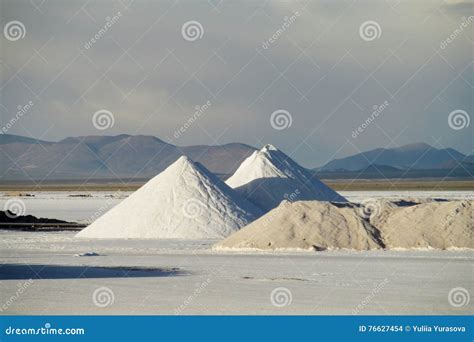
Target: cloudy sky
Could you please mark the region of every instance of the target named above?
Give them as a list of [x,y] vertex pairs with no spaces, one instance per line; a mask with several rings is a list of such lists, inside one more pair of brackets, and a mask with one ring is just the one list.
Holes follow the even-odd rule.
[[[423,141],[437,147],[453,147],[467,154],[473,153],[473,123],[468,125],[473,113],[473,65],[472,59],[474,16],[473,3],[460,1],[341,1],[184,1],[105,1],[1,0],[1,125],[9,133],[57,141],[68,136],[132,134],[153,135],[176,145],[213,144],[243,142],[257,147],[267,143],[275,144],[305,166],[318,166],[331,159],[379,147],[390,147]],[[207,103],[211,104],[197,116],[195,110]],[[102,115],[114,121],[96,121]],[[18,118],[18,107],[25,112]],[[377,116],[373,114],[374,106],[378,106]]]

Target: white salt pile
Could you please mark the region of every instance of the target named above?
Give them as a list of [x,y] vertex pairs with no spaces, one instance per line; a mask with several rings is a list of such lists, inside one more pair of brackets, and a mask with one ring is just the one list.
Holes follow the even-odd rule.
[[263,250],[286,249],[350,249],[361,250],[383,248],[390,249],[433,248],[437,249],[460,248],[474,248],[473,201],[430,202],[422,203],[377,201],[371,204],[373,210],[370,218],[366,218],[366,212],[356,204],[336,204],[314,201],[304,201],[291,203],[285,201],[278,207],[224,240],[215,245],[215,249],[258,249]]
[[134,193],[76,235],[85,238],[178,238],[182,239],[223,238],[252,221],[261,214],[260,210],[242,198],[224,183],[202,166],[183,156],[161,173],[153,178]]
[[264,211],[270,210],[278,206],[282,200],[287,199],[293,201],[298,200],[312,200],[342,202],[348,201],[319,180],[307,170],[299,165],[285,154],[271,145],[266,145],[260,151],[256,151],[241,164],[234,174],[225,182],[241,195]]
[[370,218],[371,224],[380,230],[382,239],[387,248],[427,248],[444,249],[456,247],[457,248],[474,248],[474,238],[473,201],[446,201],[438,202],[434,201],[410,206],[385,206],[385,210],[381,210]]
[[339,208],[327,202],[313,201],[304,201],[292,202],[284,201],[276,208],[226,239],[216,244],[216,248],[255,249],[309,249],[322,250],[336,247],[341,248],[364,250],[381,247],[378,241],[378,233],[367,221],[360,217],[350,204],[345,207]]

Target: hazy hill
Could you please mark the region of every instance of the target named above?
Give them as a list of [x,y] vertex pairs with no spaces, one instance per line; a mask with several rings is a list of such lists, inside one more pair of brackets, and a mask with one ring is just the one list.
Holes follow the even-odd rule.
[[[91,136],[70,137],[58,142],[52,142],[13,135],[2,134],[0,138],[0,180],[86,180],[109,179],[117,181],[133,179],[142,180],[156,175],[183,155],[203,164],[207,169],[225,178],[235,172],[242,162],[257,149],[239,142],[214,146],[202,145],[181,147],[170,144],[156,137],[143,135]],[[438,149],[423,143],[418,143],[390,149],[376,149],[351,156],[331,161],[322,167],[314,170],[320,178],[377,178],[470,177],[474,174],[474,159],[472,155],[467,156],[451,148]]]
[[465,155],[451,148],[442,149],[438,149],[424,143],[418,143],[403,146],[396,148],[384,149],[380,148],[357,154],[344,158],[336,159],[317,169],[319,171],[356,171],[365,169],[372,165],[382,165],[399,169],[406,170],[448,169],[456,166],[466,158]]
[[0,179],[6,180],[57,179],[144,178],[153,176],[160,172],[175,161],[182,155],[187,155],[192,159],[201,163],[207,168],[215,173],[230,174],[234,172],[243,160],[251,154],[255,149],[250,146],[236,143],[219,146],[209,146],[205,145],[184,147],[179,147],[165,142],[153,136],[133,136],[124,134],[115,136],[96,136],[74,137],[67,138],[58,142],[50,142],[12,135],[0,135]]

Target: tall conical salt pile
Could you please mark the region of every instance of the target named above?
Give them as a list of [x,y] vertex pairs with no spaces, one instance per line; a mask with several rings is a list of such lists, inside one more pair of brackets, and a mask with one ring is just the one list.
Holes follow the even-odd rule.
[[276,207],[285,199],[290,201],[305,200],[313,200],[337,202],[347,202],[347,200],[343,197],[320,181],[306,169],[299,165],[288,156],[273,146],[271,145],[265,145],[260,151],[256,151],[241,164],[234,174],[225,182],[231,187],[237,191],[238,193],[263,210],[268,211]]
[[242,198],[203,166],[183,156],[161,173],[148,182],[126,199],[75,236],[85,238],[155,238],[204,239],[224,238],[252,221],[261,214],[260,210]]

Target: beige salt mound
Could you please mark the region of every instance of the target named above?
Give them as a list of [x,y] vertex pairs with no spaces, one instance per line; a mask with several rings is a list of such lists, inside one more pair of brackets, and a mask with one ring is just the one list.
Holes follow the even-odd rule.
[[292,202],[284,201],[277,207],[259,219],[215,245],[216,249],[234,248],[239,249],[309,249],[322,250],[330,248],[339,248],[364,250],[380,248],[378,241],[378,232],[365,220],[359,216],[353,206],[340,204],[340,208],[328,202],[312,201],[304,201]]
[[419,204],[415,201],[405,201],[393,202],[381,200],[371,203],[371,208],[375,209],[370,216],[360,206],[353,204],[335,204],[317,201],[282,202],[279,206],[262,217],[215,245],[215,249],[257,249],[264,250],[287,249],[346,249],[363,250],[383,248],[392,249],[433,248],[437,249],[458,248],[474,248],[473,237],[473,201],[423,201]]
[[379,229],[381,233],[381,237],[387,249],[398,248],[433,248],[437,249],[458,248],[474,248],[474,244],[473,233],[474,229],[473,216],[473,201],[447,201],[445,202],[430,202],[404,207],[392,207],[382,206],[382,210],[370,218],[371,224]]

